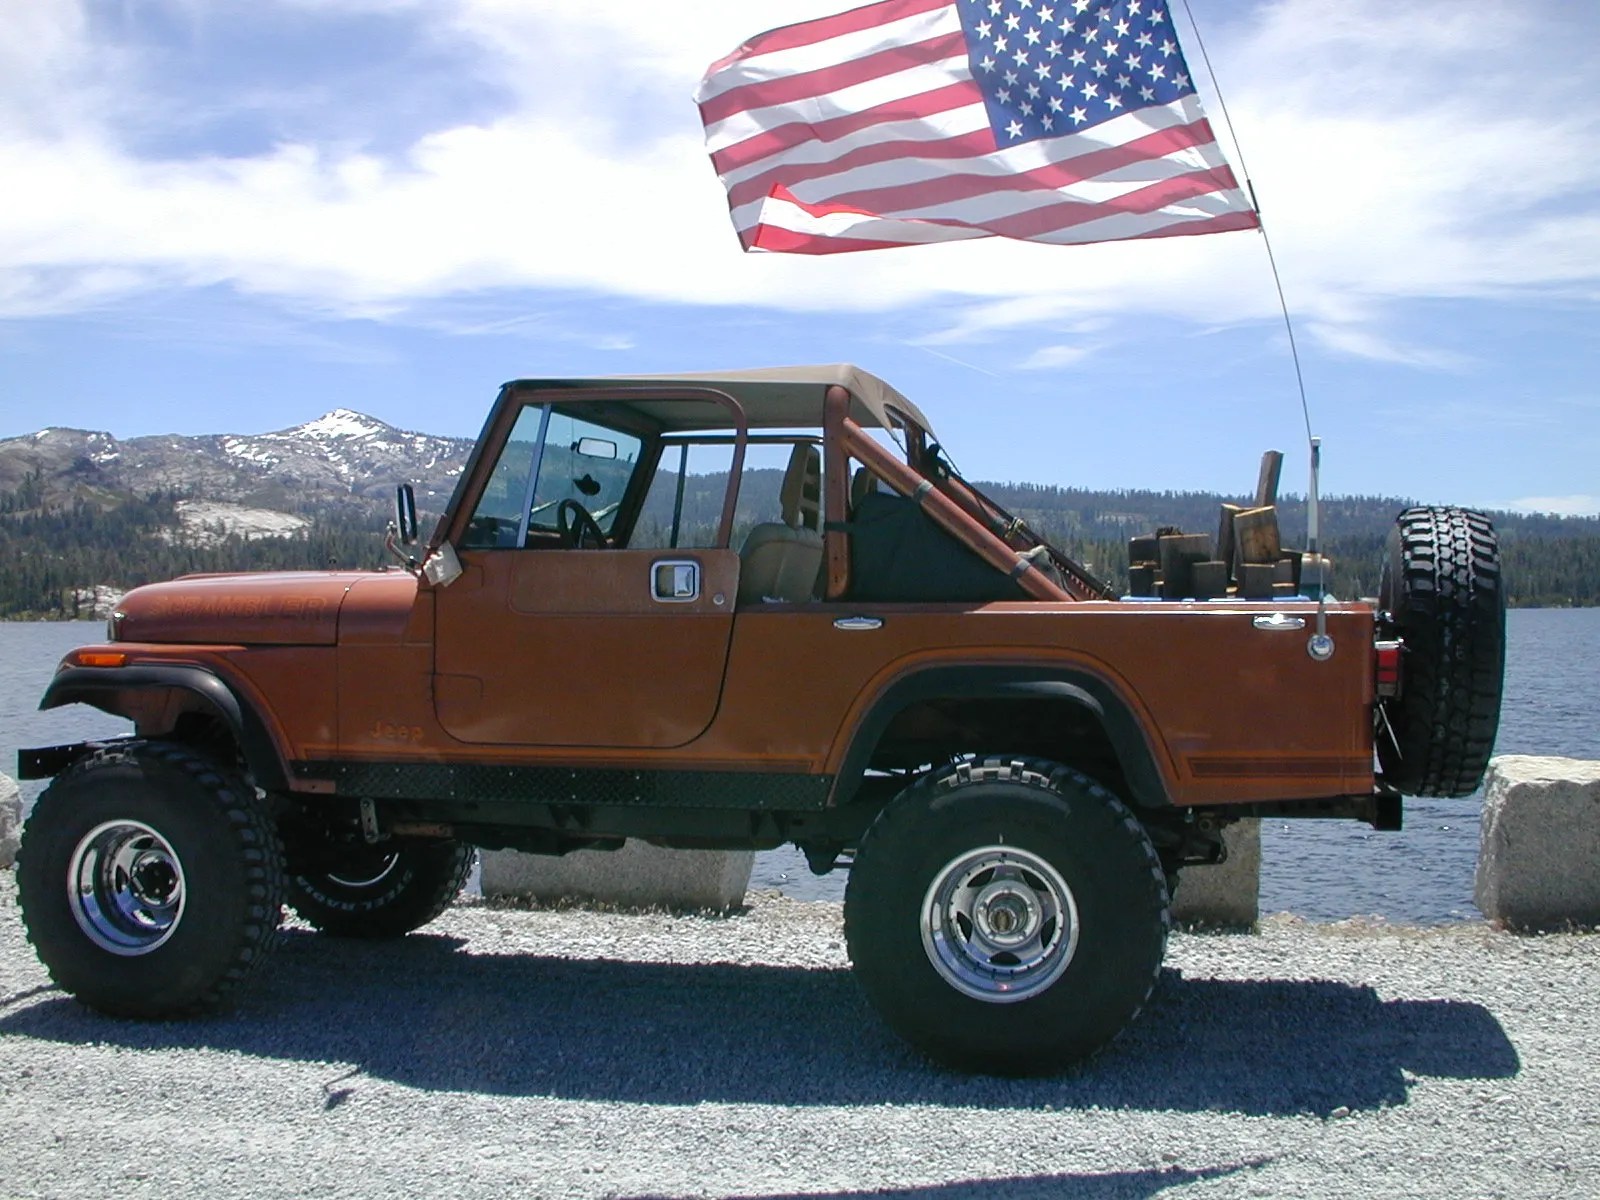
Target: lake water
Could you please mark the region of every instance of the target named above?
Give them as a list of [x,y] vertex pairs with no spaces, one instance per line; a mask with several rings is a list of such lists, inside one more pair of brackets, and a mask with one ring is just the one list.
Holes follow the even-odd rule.
[[[1372,914],[1393,922],[1434,923],[1481,918],[1472,902],[1480,797],[1452,801],[1407,799],[1404,832],[1380,833],[1354,822],[1272,821],[1264,824],[1261,899],[1263,912],[1287,911],[1318,921]],[[1600,609],[1516,610],[1508,614],[1507,680],[1497,752],[1600,759]],[[102,623],[0,623],[0,771],[15,773],[15,749],[127,733],[128,724],[81,705],[39,713],[35,706],[63,652],[102,636]],[[787,849],[758,854],[751,887],[774,888],[801,899],[841,899],[846,878],[841,871],[821,878],[811,875],[798,852]],[[23,793],[31,799],[43,785],[28,782]]]

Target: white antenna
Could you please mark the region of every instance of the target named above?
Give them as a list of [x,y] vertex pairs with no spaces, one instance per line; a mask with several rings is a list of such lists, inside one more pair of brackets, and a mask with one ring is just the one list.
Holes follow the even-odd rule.
[[1205,69],[1217,96],[1220,114],[1239,161],[1240,173],[1257,217],[1279,301],[1290,348],[1308,445],[1310,466],[1310,484],[1307,503],[1307,553],[1313,556],[1317,567],[1319,601],[1315,634],[1308,644],[1308,651],[1314,659],[1324,660],[1333,654],[1333,643],[1326,630],[1326,582],[1322,557],[1319,551],[1320,518],[1319,505],[1320,479],[1320,439],[1313,431],[1302,367],[1289,310],[1265,221],[1245,164],[1242,147],[1228,113],[1225,99],[1213,69],[1198,25],[1187,0],[1182,0],[1184,11],[1194,35]]

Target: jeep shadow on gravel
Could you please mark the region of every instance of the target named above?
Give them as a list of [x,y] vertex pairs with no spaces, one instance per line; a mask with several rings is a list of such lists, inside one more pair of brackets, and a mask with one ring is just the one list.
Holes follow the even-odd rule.
[[[1260,520],[1198,548],[1169,532],[1132,574],[1154,596],[1121,598],[954,472],[919,410],[882,381],[845,365],[650,378],[516,381],[504,387],[432,538],[402,569],[189,577],[137,589],[122,600],[103,642],[66,655],[41,707],[84,702],[133,721],[133,738],[22,751],[21,775],[54,779],[27,821],[17,874],[27,932],[55,982],[94,1009],[147,1019],[204,1012],[227,1004],[273,946],[283,904],[332,936],[397,937],[435,918],[461,890],[475,846],[555,855],[639,838],[664,847],[765,849],[794,842],[817,872],[849,867],[844,916],[850,957],[870,1000],[901,1035],[937,1059],[983,1073],[1053,1072],[1107,1044],[1144,1004],[1161,964],[1178,876],[1221,858],[1221,829],[1241,817],[1340,817],[1398,828],[1401,795],[1462,796],[1477,787],[1499,714],[1505,610],[1493,530],[1477,513],[1415,508],[1399,516],[1379,603],[1307,600],[1291,555],[1259,563]],[[755,466],[783,463],[781,493],[760,495]],[[415,538],[414,504],[402,488],[398,523]]]

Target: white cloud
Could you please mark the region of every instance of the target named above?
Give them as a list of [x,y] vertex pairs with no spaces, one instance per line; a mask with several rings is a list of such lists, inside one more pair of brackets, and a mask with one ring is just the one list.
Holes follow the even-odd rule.
[[[669,303],[864,311],[943,304],[943,342],[982,340],[1016,328],[1061,330],[1092,317],[1156,314],[1212,326],[1273,317],[1276,303],[1257,235],[1063,249],[991,241],[819,260],[739,254],[688,96],[705,65],[760,29],[818,14],[817,0],[702,0],[689,22],[678,7],[645,1],[580,6],[540,0],[280,0],[277,9],[307,23],[355,11],[416,23],[427,39],[471,48],[476,71],[506,95],[503,111],[482,121],[416,130],[403,154],[304,139],[245,156],[144,154],[119,131],[118,112],[181,99],[151,94],[159,75],[136,46],[108,35],[75,0],[23,0],[0,15],[0,176],[9,182],[0,218],[0,317],[74,311],[158,287],[227,286],[301,310],[408,320],[435,301],[498,289],[575,289]],[[1458,355],[1396,340],[1389,320],[1397,305],[1419,297],[1484,298],[1556,296],[1591,304],[1600,288],[1600,135],[1579,75],[1549,69],[1529,31],[1584,17],[1559,4],[1544,10],[1394,6],[1379,0],[1288,0],[1251,11],[1198,4],[1201,20],[1229,21],[1213,44],[1294,307],[1320,342],[1338,353],[1432,369],[1461,367]],[[272,103],[258,88],[180,98],[217,111]],[[217,16],[219,0],[168,0],[197,23]],[[281,96],[329,81],[286,77]],[[374,136],[389,118],[373,111]]]
[[1311,336],[1333,351],[1352,357],[1443,370],[1460,370],[1470,365],[1470,360],[1463,355],[1404,344],[1373,330],[1354,325],[1312,321],[1306,327]]
[[1018,368],[1024,370],[1051,370],[1072,365],[1082,360],[1089,355],[1090,351],[1084,347],[1067,345],[1049,345],[1040,347],[1019,363]]

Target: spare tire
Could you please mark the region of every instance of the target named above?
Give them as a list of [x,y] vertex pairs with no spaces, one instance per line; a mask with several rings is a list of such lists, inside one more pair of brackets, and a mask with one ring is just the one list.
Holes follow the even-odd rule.
[[1390,535],[1380,594],[1387,632],[1403,643],[1400,693],[1381,701],[1376,739],[1383,779],[1405,795],[1462,798],[1478,788],[1492,752],[1499,719],[1504,671],[1505,601],[1497,539],[1492,523],[1481,513],[1450,507],[1415,507],[1400,513]]

